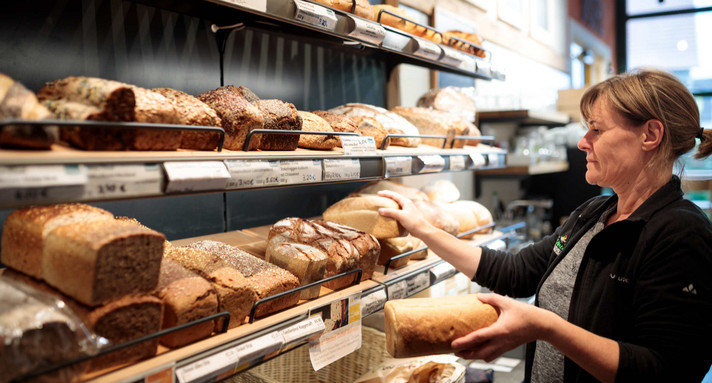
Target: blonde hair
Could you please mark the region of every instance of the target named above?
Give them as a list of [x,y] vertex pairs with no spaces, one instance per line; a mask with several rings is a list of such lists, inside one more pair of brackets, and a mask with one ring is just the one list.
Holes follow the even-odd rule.
[[[670,73],[653,69],[638,69],[618,75],[597,84],[586,91],[582,97],[580,104],[580,109],[584,124],[589,120],[594,102],[601,97],[605,97],[615,111],[635,126],[639,126],[651,119],[659,120],[664,128],[663,139],[654,157],[653,162],[671,163],[695,147],[697,137],[700,133],[700,114],[696,101],[686,86]],[[694,158],[704,158],[712,154],[712,131],[705,129],[701,143]]]

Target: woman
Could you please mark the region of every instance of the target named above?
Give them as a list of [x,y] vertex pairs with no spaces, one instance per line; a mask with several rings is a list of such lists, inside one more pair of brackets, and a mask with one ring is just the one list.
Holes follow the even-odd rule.
[[[382,209],[381,214],[398,220],[412,234],[420,238],[437,254],[477,282],[499,294],[480,294],[479,299],[498,308],[501,317],[495,324],[454,340],[452,344],[462,358],[492,360],[509,350],[527,342],[526,380],[535,382],[642,381],[700,382],[712,363],[712,227],[706,215],[692,203],[683,198],[680,179],[672,174],[674,161],[695,146],[696,138],[702,139],[696,157],[705,158],[712,152],[712,132],[700,128],[698,108],[691,93],[672,75],[656,70],[641,70],[611,78],[589,89],[581,99],[581,114],[588,130],[577,146],[587,153],[586,182],[613,189],[614,195],[593,198],[575,210],[552,235],[514,255],[485,248],[475,248],[429,225],[406,198],[391,192],[379,192],[398,202],[403,210]],[[536,294],[536,305],[529,305],[500,295],[526,297]]]

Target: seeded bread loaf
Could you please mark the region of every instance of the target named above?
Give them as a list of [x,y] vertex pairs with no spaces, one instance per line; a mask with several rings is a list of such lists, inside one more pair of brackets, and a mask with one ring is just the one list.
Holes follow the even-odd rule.
[[455,351],[450,345],[453,340],[476,330],[493,324],[498,318],[497,312],[492,306],[480,302],[474,294],[433,298],[413,298],[387,301],[384,308],[385,324],[386,348],[391,356],[398,358],[451,353]]
[[399,209],[399,205],[392,199],[375,195],[362,194],[364,195],[350,196],[345,198],[329,206],[323,213],[323,220],[337,223],[351,227],[370,234],[379,239],[403,236],[407,234],[404,228],[394,219],[381,216],[378,212],[378,208],[388,208]]
[[[294,289],[300,286],[298,278],[286,270],[256,257],[235,247],[216,241],[205,240],[189,244],[188,247],[198,249],[210,253],[233,268],[240,271],[245,277],[248,283],[257,295],[258,300]],[[255,317],[261,317],[295,305],[298,303],[300,293],[295,292],[259,305],[255,313]]]
[[47,283],[80,302],[93,307],[128,294],[147,293],[156,289],[165,238],[163,234],[130,222],[112,219],[104,220],[78,222],[57,227],[49,232],[44,239],[44,249],[42,257],[42,277]]
[[[323,135],[310,135],[303,134],[299,136],[298,146],[304,148],[327,150],[329,150],[339,146],[340,142],[339,138],[337,136],[325,134]],[[331,126],[327,121],[315,114],[303,111],[298,112],[302,120],[302,130],[305,131],[328,132],[332,132],[334,131]]]
[[[155,88],[151,90],[164,96],[175,104],[180,120],[180,124],[184,125],[207,126],[222,127],[222,121],[215,111],[203,102],[192,96],[184,92],[169,88]],[[185,130],[182,135],[180,147],[185,149],[206,150],[214,150],[218,146],[220,135],[214,132],[205,132]]]
[[[0,120],[14,118],[29,120],[41,120],[53,117],[52,113],[39,102],[35,94],[20,83],[5,75],[0,72]],[[7,125],[0,130],[0,146],[35,149],[49,149],[57,140],[59,135],[57,126]]]
[[[201,94],[196,97],[200,100],[205,103],[215,110],[222,122],[222,126],[225,131],[225,140],[223,145],[225,149],[234,150],[243,150],[246,137],[250,130],[264,128],[265,120],[262,114],[258,108],[242,96],[242,92],[233,86],[228,85]],[[250,149],[254,149],[258,148],[258,143],[253,139],[250,145]]]
[[[256,292],[244,275],[230,263],[213,253],[190,247],[177,247],[167,244],[165,248],[165,259],[170,259],[177,262],[187,269],[192,271],[209,281],[217,294],[218,312],[230,312],[229,328],[233,328],[243,324],[257,298]],[[215,325],[215,329],[221,329],[223,322],[218,320]]]
[[[287,130],[302,130],[302,119],[299,115],[296,108],[293,104],[274,99],[268,100],[259,100],[254,102],[254,105],[258,107],[264,118],[264,129]],[[297,148],[300,135],[284,134],[256,134],[253,139],[257,141],[259,150],[286,151],[294,150]]]
[[[272,226],[269,233],[266,254],[266,260],[288,270],[299,277],[302,285],[343,273],[358,268],[362,269],[361,281],[369,279],[373,273],[380,249],[378,241],[371,235],[353,228],[324,220],[310,220],[292,217],[278,221]],[[338,289],[349,285],[355,280],[351,278],[340,278],[323,284],[323,286],[332,289]],[[318,288],[301,296],[306,299],[318,297]]]
[[0,261],[5,265],[35,278],[42,279],[42,262],[45,238],[53,229],[65,225],[98,220],[113,220],[113,215],[108,211],[88,205],[79,203],[71,203],[42,206],[33,206],[15,210],[6,218],[3,229],[2,237]]
[[[390,145],[410,147],[416,147],[421,143],[421,139],[417,137],[420,133],[415,126],[402,117],[383,108],[371,105],[358,103],[349,103],[329,110],[329,111],[353,117],[363,116],[375,118],[386,130],[388,134],[403,134],[412,135],[416,137],[392,137],[390,141]],[[377,146],[380,147],[380,141],[377,141]]]

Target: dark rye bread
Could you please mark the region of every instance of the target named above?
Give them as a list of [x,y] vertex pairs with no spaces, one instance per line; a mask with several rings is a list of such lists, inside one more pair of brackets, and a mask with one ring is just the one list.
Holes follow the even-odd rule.
[[[175,261],[209,281],[216,292],[218,303],[218,312],[230,312],[229,328],[233,328],[243,324],[257,298],[257,294],[243,274],[229,263],[216,255],[199,249],[187,247],[177,247],[167,244],[165,248],[165,259],[170,259]],[[222,328],[223,321],[216,321],[215,330]]]
[[[212,254],[243,274],[252,288],[257,293],[257,299],[261,299],[296,288],[300,286],[299,280],[292,273],[243,251],[236,247],[216,241],[205,240],[186,245],[189,247],[201,250]],[[259,305],[255,313],[256,317],[264,316],[298,304],[300,294],[297,292]]]
[[[180,120],[180,124],[184,125],[207,126],[222,127],[222,122],[216,111],[203,102],[193,96],[181,91],[169,88],[154,88],[152,91],[159,93],[174,103],[178,112]],[[200,150],[213,150],[218,147],[220,134],[215,132],[205,132],[187,130],[183,132],[180,148]]]
[[[217,114],[221,118],[222,126],[225,131],[225,139],[223,147],[230,150],[243,150],[244,145],[248,132],[254,129],[262,129],[265,123],[265,119],[259,109],[242,96],[240,91],[233,86],[227,85],[198,95],[197,98],[211,107]],[[253,139],[250,145],[250,149],[258,149],[258,142]]]
[[[155,295],[163,301],[165,307],[161,329],[167,329],[218,313],[218,301],[217,294],[210,282],[185,268],[179,263],[169,258],[164,258],[161,263],[159,280]],[[203,322],[179,331],[173,332],[160,338],[161,343],[169,347],[179,347],[207,337],[211,335],[214,327],[214,322]]]
[[[5,75],[0,72],[0,120],[14,118],[29,120],[41,120],[53,117],[52,113],[38,101],[36,95],[20,83]],[[0,131],[0,146],[5,147],[37,149],[49,149],[59,138],[58,128],[54,126],[9,125],[3,127]]]
[[[290,130],[302,130],[302,118],[300,117],[296,108],[293,104],[274,99],[268,100],[259,100],[253,103],[260,109],[265,121],[264,129]],[[299,135],[275,134],[257,134],[253,139],[259,141],[258,148],[261,150],[288,151],[297,149],[299,140]]]
[[42,277],[47,283],[80,302],[89,306],[96,306],[128,294],[145,293],[153,291],[157,285],[165,238],[162,234],[134,223],[113,219],[73,223],[57,227],[48,233],[44,240],[44,250],[42,258]]
[[[105,338],[110,342],[108,346],[118,345],[134,339],[155,333],[159,331],[163,309],[162,301],[152,295],[128,295],[93,308],[81,304],[48,285],[40,281],[13,270],[4,270],[2,276],[48,294],[62,301],[72,310],[88,329],[97,335]],[[121,364],[134,362],[154,356],[157,351],[158,339],[153,339],[98,357],[91,358],[88,364],[88,371],[95,371]]]
[[45,238],[49,232],[60,226],[97,220],[113,220],[113,214],[105,210],[81,203],[68,203],[43,206],[31,206],[15,210],[5,220],[3,229],[0,258],[2,264],[36,278],[42,279],[42,262]]

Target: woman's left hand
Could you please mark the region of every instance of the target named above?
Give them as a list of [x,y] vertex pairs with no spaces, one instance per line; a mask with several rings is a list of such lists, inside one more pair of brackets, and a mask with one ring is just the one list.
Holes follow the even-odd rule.
[[496,308],[499,314],[499,319],[493,324],[485,328],[477,330],[454,340],[451,345],[454,349],[459,350],[456,355],[464,359],[480,359],[490,362],[504,353],[521,345],[541,338],[545,329],[544,322],[547,316],[555,314],[532,305],[497,294],[489,293],[485,294],[478,294],[478,298],[484,303],[490,304]]

